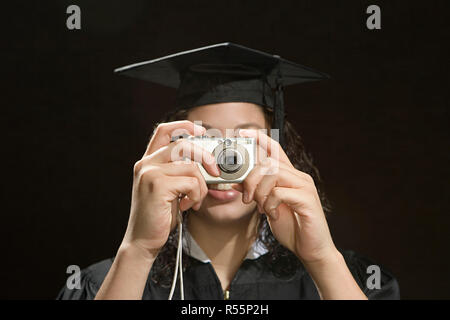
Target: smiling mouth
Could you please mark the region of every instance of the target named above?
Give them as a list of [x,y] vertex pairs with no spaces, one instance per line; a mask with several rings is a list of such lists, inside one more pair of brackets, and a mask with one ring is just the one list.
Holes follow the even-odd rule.
[[234,200],[239,197],[240,194],[241,193],[231,187],[234,184],[227,183],[225,184],[212,184],[208,185],[208,195],[210,196],[217,201],[222,202],[229,202]]
[[210,184],[208,185],[208,189],[218,190],[223,191],[229,190],[233,190],[232,187],[233,184],[229,183],[224,183],[222,184]]

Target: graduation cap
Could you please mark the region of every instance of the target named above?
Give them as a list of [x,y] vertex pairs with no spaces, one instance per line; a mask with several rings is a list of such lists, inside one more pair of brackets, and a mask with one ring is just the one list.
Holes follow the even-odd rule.
[[270,54],[232,43],[226,42],[181,52],[155,59],[129,65],[115,69],[116,73],[178,89],[176,101],[176,108],[191,108],[203,105],[225,102],[248,102],[267,107],[273,110],[274,117],[272,128],[279,128],[279,143],[283,145],[284,110],[283,87],[285,86],[329,78],[327,74],[312,69],[286,60],[277,55]]

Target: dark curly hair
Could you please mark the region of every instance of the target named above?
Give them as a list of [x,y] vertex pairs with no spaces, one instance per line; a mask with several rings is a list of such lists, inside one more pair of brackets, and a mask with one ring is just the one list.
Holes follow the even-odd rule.
[[[262,257],[275,276],[282,278],[290,277],[295,273],[301,263],[296,256],[289,250],[280,244],[273,235],[265,215],[260,215],[260,220],[258,224],[258,240],[262,242],[269,251]],[[325,214],[329,213],[332,210],[330,204],[324,193],[322,182],[318,170],[313,163],[311,155],[306,152],[301,138],[291,123],[285,117],[284,140],[284,147],[283,149],[295,168],[310,175],[314,180]],[[151,280],[156,283],[164,287],[169,287],[171,284],[175,267],[178,234],[178,230],[176,227],[170,234],[166,243],[160,251],[156,259],[153,264],[151,272]],[[160,123],[186,119],[189,111],[185,109],[180,109],[167,114]],[[272,123],[273,115],[273,110],[262,106],[266,119],[267,123]],[[183,257],[183,270],[190,264],[189,257]],[[188,219],[189,210],[182,213],[184,219]],[[186,228],[187,223],[184,223],[182,228]]]

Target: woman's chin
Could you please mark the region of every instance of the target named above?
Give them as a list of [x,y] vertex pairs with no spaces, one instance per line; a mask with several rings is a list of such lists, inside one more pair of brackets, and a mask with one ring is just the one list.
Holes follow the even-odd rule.
[[212,221],[222,223],[226,223],[235,222],[243,219],[247,219],[251,216],[254,211],[256,206],[254,203],[248,204],[244,204],[241,199],[242,199],[242,195],[238,192],[239,196],[232,196],[234,199],[230,201],[218,201],[217,198],[213,197],[209,194],[205,198],[201,207],[197,213],[200,216]]

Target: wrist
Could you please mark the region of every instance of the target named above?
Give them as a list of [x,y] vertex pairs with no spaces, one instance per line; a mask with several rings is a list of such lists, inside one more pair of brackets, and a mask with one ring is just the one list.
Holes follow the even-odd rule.
[[144,265],[148,264],[152,265],[158,254],[159,250],[149,250],[138,245],[133,243],[122,242],[118,250],[116,257],[120,259],[132,260],[133,261],[138,262]]
[[333,252],[320,259],[304,263],[305,268],[311,277],[317,289],[319,294],[322,299],[360,299],[365,300],[367,298],[358,285],[353,276],[348,268],[343,256],[336,248]]
[[306,269],[311,275],[318,274],[332,270],[337,267],[343,264],[345,265],[345,261],[341,253],[335,248],[329,250],[329,252],[321,256],[320,258],[309,261],[302,261],[302,262]]
[[120,246],[115,257],[112,265],[100,288],[95,297],[95,299],[112,299],[116,300],[129,299],[142,299],[142,297],[149,274],[156,256],[151,254],[139,247],[129,243],[123,242]]

